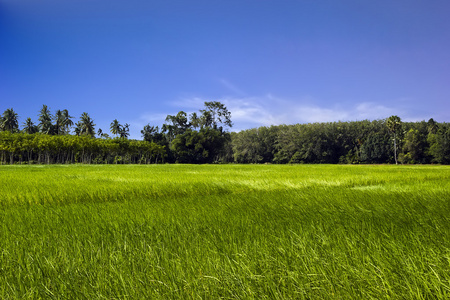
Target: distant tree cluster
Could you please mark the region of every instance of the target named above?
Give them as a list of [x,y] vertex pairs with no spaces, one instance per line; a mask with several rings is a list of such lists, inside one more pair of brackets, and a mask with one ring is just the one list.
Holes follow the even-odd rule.
[[145,125],[141,132],[144,140],[128,140],[129,134],[129,124],[122,125],[116,118],[110,123],[110,132],[113,138],[101,129],[95,130],[94,120],[86,112],[82,113],[78,122],[73,122],[68,110],[57,110],[54,116],[45,104],[39,112],[37,125],[28,117],[24,123],[22,129],[19,128],[18,115],[12,108],[6,109],[0,118],[0,160],[1,164],[26,163],[146,163],[168,162],[191,163],[211,163],[223,160],[224,146],[230,142],[230,135],[225,129],[232,126],[231,114],[221,102],[205,102],[205,108],[188,116],[185,112],[181,111],[176,115],[168,115],[160,130],[158,126]]
[[450,124],[444,123],[438,123],[431,119],[427,122],[402,122],[398,116],[392,116],[385,120],[302,124],[265,127],[251,129],[232,134],[232,153],[235,161],[239,163],[307,163],[356,164],[360,163],[373,164],[393,163],[412,164],[427,164],[431,163],[450,164]]
[[145,141],[153,142],[159,145],[165,146],[167,150],[167,161],[181,163],[206,163],[227,162],[231,160],[231,156],[227,157],[226,145],[230,143],[230,134],[226,129],[232,127],[231,114],[223,104],[216,101],[204,102],[205,108],[196,113],[192,113],[188,116],[186,112],[182,111],[175,115],[168,115],[166,118],[166,123],[162,125],[161,130],[157,127],[146,125],[141,132]]
[[[26,163],[30,164],[37,163],[61,163],[155,163],[163,161],[166,155],[166,147],[146,141],[128,140],[129,132],[129,124],[122,125],[115,119],[111,124],[111,132],[117,138],[111,138],[100,129],[96,133],[94,121],[86,112],[82,113],[78,122],[74,124],[68,110],[57,110],[53,116],[48,107],[44,104],[38,115],[38,124],[34,124],[30,117],[23,124],[23,129],[19,129],[18,115],[12,108],[5,110],[0,119],[0,160],[1,164]],[[97,133],[98,138],[94,138]]]
[[183,111],[167,116],[165,122],[161,127],[148,124],[141,130],[143,140],[129,140],[129,124],[122,125],[116,118],[110,123],[110,132],[113,137],[101,129],[95,130],[94,120],[85,111],[80,117],[79,121],[75,123],[67,110],[57,110],[53,116],[45,104],[39,112],[37,125],[28,117],[20,130],[17,113],[11,108],[6,109],[0,118],[0,163],[156,163],[160,162],[177,163],[306,163],[379,164],[383,163],[426,164],[433,163],[450,164],[450,123],[436,123],[432,118],[426,122],[402,122],[398,116],[392,116],[384,120],[301,124],[261,127],[231,133],[227,130],[232,127],[231,114],[223,104],[216,101],[204,102],[204,108],[189,115]]

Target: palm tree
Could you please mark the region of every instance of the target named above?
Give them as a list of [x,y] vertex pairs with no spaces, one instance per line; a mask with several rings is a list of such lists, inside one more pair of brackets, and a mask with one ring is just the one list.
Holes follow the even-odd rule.
[[75,124],[74,123],[71,119],[74,117],[72,116],[70,116],[67,109],[64,109],[62,113],[63,117],[63,122],[62,124],[65,132],[68,133],[70,128],[71,127]]
[[400,129],[401,129],[402,123],[400,117],[399,117],[395,115],[391,116],[387,119],[386,124],[389,130],[393,135],[394,147],[394,155],[395,163],[398,164],[397,159],[397,134]]
[[49,108],[46,106],[48,105],[43,105],[42,109],[40,110],[39,119],[38,117],[39,123],[39,128],[40,132],[47,134],[50,134],[52,130],[52,122],[51,124],[52,117]]
[[128,138],[129,134],[129,127],[130,125],[126,123],[123,127],[122,125],[119,132],[121,138]]
[[30,117],[29,116],[23,124],[24,125],[23,132],[30,134],[32,134],[38,132],[38,128],[32,121]]
[[80,118],[79,124],[78,124],[80,128],[80,134],[90,135],[90,136],[94,137],[95,135],[95,126],[96,126],[93,122],[93,121],[88,114],[89,113],[83,112]]
[[118,136],[121,130],[121,126],[117,119],[114,119],[112,123],[110,125],[110,132],[114,135]]
[[18,132],[19,125],[18,124],[18,116],[11,107],[10,109],[6,109],[1,118],[1,130],[6,131],[10,131],[11,133],[16,132]]
[[148,124],[144,126],[143,130],[141,130],[141,132],[142,136],[145,141],[149,141],[149,142],[153,141],[153,138],[154,134],[158,133],[159,129],[158,126],[150,126],[150,124]]
[[81,122],[77,122],[75,125],[74,131],[76,136],[80,136],[81,132],[82,125]]
[[61,110],[57,110],[54,117],[55,122],[54,127],[56,135],[59,135],[62,130],[63,130],[63,126],[64,118],[63,114]]

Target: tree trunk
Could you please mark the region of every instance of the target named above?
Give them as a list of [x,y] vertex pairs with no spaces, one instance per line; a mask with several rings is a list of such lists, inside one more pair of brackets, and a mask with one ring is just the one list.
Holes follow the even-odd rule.
[[398,164],[397,159],[397,154],[396,139],[396,135],[394,132],[394,157],[396,166]]

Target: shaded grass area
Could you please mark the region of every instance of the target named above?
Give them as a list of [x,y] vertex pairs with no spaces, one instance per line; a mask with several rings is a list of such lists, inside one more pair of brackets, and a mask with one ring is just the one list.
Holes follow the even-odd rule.
[[372,299],[448,299],[450,295],[450,168],[439,166],[338,166],[325,165],[287,166],[232,165],[218,166],[160,165],[159,166],[4,166],[0,168],[1,192],[0,231],[0,298],[137,299],[147,298],[274,299],[353,299],[357,298]]

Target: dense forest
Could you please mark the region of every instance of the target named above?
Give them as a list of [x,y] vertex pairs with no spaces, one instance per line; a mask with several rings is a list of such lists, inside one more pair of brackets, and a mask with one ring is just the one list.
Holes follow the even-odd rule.
[[383,163],[426,164],[433,163],[450,164],[450,124],[436,122],[432,119],[419,122],[402,122],[398,116],[392,116],[384,120],[318,123],[287,125],[254,128],[237,132],[228,132],[232,125],[231,114],[221,102],[205,102],[204,108],[189,115],[181,110],[175,115],[168,115],[161,127],[148,124],[141,130],[142,140],[129,140],[129,124],[122,124],[116,119],[110,123],[109,134],[101,129],[96,130],[94,121],[85,111],[80,117],[79,121],[75,123],[67,110],[58,110],[53,114],[45,104],[39,112],[37,125],[29,117],[19,126],[19,116],[12,108],[6,109],[0,118],[0,164],[13,164],[92,163],[99,164],[137,163],[141,164],[156,163],[304,163],[379,164]]

